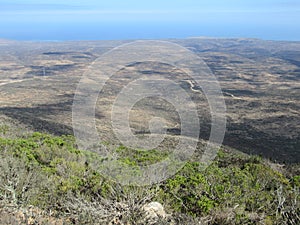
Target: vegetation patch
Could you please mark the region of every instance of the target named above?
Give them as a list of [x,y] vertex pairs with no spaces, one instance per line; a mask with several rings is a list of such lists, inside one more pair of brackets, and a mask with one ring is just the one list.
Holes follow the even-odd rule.
[[[78,150],[73,136],[55,136],[39,133],[32,133],[14,138],[1,136],[0,141],[0,154],[1,158],[0,167],[0,202],[2,208],[8,205],[13,205],[16,209],[34,206],[46,214],[51,212],[52,217],[77,224],[96,224],[102,221],[104,225],[115,219],[133,224],[153,224],[144,221],[146,217],[142,209],[147,202],[156,201],[162,203],[169,217],[160,219],[158,224],[191,224],[201,221],[206,224],[299,224],[299,185],[300,181],[298,173],[288,176],[273,169],[262,158],[220,150],[216,159],[210,166],[203,170],[200,163],[195,161],[190,161],[175,175],[161,183],[145,187],[123,186],[107,179],[91,165],[93,161],[100,164],[102,159],[94,153]],[[140,166],[144,166],[159,162],[168,158],[168,152],[163,152],[156,150],[145,151],[119,146],[114,150],[118,154],[117,161],[133,168]],[[1,133],[9,132],[9,128],[3,127]]]

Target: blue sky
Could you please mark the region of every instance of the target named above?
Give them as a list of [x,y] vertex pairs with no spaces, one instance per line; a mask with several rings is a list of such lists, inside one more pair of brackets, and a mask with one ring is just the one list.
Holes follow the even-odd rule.
[[267,39],[300,40],[300,0],[294,0],[179,0],[154,0],[150,1],[136,0],[112,0],[108,1],[94,0],[87,1],[81,0],[46,0],[42,1],[34,0],[0,0],[0,38],[6,38],[24,40],[52,40],[97,39],[131,39],[146,38],[150,39],[159,38],[181,38],[195,36],[240,37],[250,37]]

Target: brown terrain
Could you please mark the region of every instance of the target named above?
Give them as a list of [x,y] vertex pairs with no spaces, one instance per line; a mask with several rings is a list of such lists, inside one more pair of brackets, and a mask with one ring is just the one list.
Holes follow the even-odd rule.
[[[250,154],[258,154],[275,161],[290,163],[300,163],[300,42],[290,42],[268,41],[253,39],[222,39],[192,38],[183,40],[168,40],[186,47],[201,57],[207,64],[219,81],[223,92],[227,108],[227,129],[224,144]],[[0,40],[0,120],[20,124],[31,130],[47,132],[58,135],[65,134],[72,134],[72,106],[75,90],[80,79],[90,64],[102,54],[115,47],[126,42],[118,41],[45,42],[19,42]],[[158,76],[173,80],[185,88],[197,105],[201,124],[201,131],[200,138],[207,139],[210,132],[210,114],[205,97],[200,91],[199,87],[192,87],[193,83],[183,72],[175,69],[168,65],[156,63],[142,63],[136,62],[113,75],[112,79],[107,83],[99,96],[96,113],[97,124],[103,140],[112,141],[112,131],[110,123],[110,116],[111,106],[116,96],[123,86],[133,80],[143,76]],[[130,118],[131,129],[137,134],[148,133],[148,121],[154,116],[162,117],[166,120],[167,131],[174,135],[180,133],[180,122],[174,107],[165,101],[158,99],[149,98],[137,103],[133,109]]]

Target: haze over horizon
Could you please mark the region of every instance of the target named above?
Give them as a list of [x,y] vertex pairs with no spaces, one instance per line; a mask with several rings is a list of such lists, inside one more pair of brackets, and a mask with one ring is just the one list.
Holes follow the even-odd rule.
[[107,2],[92,0],[88,1],[78,0],[70,1],[46,0],[42,2],[35,0],[17,0],[13,1],[3,0],[0,4],[0,38],[19,40],[101,40],[124,39],[146,39],[181,38],[202,36],[225,37],[245,37],[275,40],[291,40],[296,41],[300,40],[300,2],[293,0],[248,0],[242,1],[230,0],[226,1],[218,0],[205,1],[191,0],[182,1],[174,0],[143,2],[135,0],[122,1],[114,0]]

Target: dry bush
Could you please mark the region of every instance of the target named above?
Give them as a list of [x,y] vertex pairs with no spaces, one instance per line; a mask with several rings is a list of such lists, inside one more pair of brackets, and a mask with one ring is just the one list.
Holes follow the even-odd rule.
[[38,191],[38,190],[42,183],[40,182],[43,180],[41,176],[35,169],[29,168],[25,165],[24,161],[14,157],[8,153],[2,152],[0,154],[1,159],[0,164],[0,200],[10,204],[19,205],[27,205],[34,198]]
[[66,211],[69,211],[72,216],[74,221],[78,224],[84,223],[89,224],[146,224],[147,221],[144,220],[145,214],[143,207],[146,203],[151,202],[153,195],[151,192],[149,192],[142,188],[136,187],[131,187],[130,190],[125,190],[128,188],[117,184],[111,186],[111,190],[109,196],[104,197],[99,195],[94,197],[92,200],[87,200],[82,196],[74,197],[76,196],[70,196],[64,207]]

